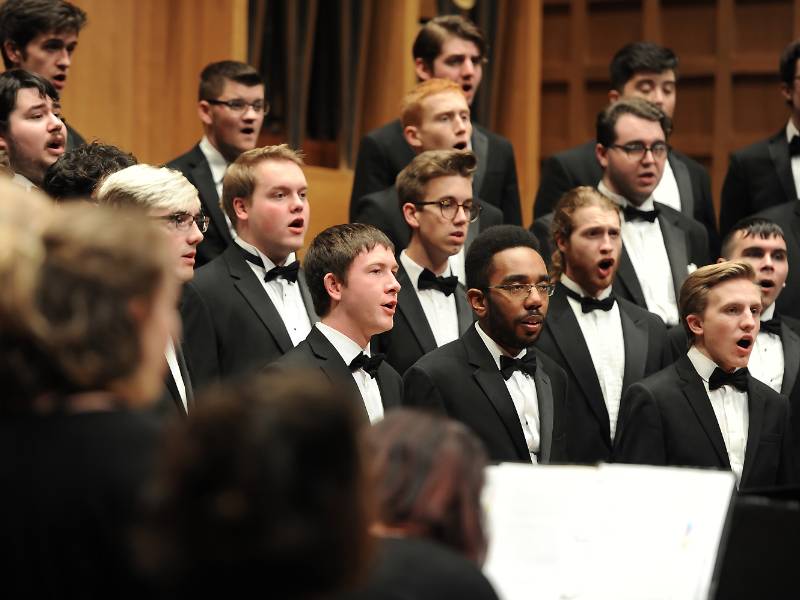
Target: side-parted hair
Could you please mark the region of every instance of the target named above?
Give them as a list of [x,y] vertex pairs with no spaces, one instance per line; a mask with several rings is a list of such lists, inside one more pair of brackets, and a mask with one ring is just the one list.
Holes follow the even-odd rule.
[[225,86],[225,81],[232,81],[250,87],[264,84],[264,79],[254,67],[245,63],[229,60],[224,60],[207,65],[201,72],[198,93],[198,100],[214,100],[219,98]]
[[369,224],[353,223],[329,227],[316,236],[307,250],[303,264],[309,289],[316,314],[323,317],[329,313],[331,305],[331,299],[325,287],[324,278],[330,272],[342,283],[347,283],[347,273],[355,258],[363,252],[369,252],[378,244],[394,252],[394,245],[384,233]]
[[234,198],[242,198],[248,207],[252,201],[252,195],[257,184],[255,167],[262,162],[269,160],[293,162],[301,168],[305,165],[303,152],[291,148],[286,144],[271,146],[259,147],[246,151],[239,155],[235,161],[229,165],[223,180],[223,191],[220,205],[236,230],[238,219],[233,204]]
[[741,232],[743,237],[761,238],[765,240],[774,237],[778,237],[785,239],[784,231],[778,224],[771,220],[760,217],[750,216],[742,219],[735,223],[722,241],[721,254],[723,258],[730,259],[733,251],[734,240],[737,232]]
[[539,245],[538,240],[531,232],[516,225],[497,225],[484,230],[473,242],[466,254],[465,261],[466,285],[467,289],[475,289],[484,290],[488,287],[490,275],[493,267],[493,256],[507,249],[518,247],[527,247],[539,252]]
[[701,267],[689,275],[682,285],[679,296],[678,305],[681,321],[691,345],[694,339],[694,335],[688,326],[686,319],[690,314],[702,315],[707,307],[708,303],[708,296],[711,289],[724,282],[739,279],[746,279],[755,282],[755,272],[750,264],[742,261],[727,261]]
[[58,103],[59,99],[58,93],[50,81],[40,75],[21,69],[11,69],[0,74],[0,134],[7,134],[9,126],[9,117],[16,107],[18,92],[22,89],[35,89],[41,98],[49,97],[54,103]]
[[448,176],[457,176],[472,179],[477,166],[477,160],[473,152],[469,151],[449,150],[432,150],[420,153],[397,175],[396,184],[400,208],[406,203],[416,203],[425,200],[425,187],[431,180]]
[[12,68],[13,64],[5,53],[4,42],[9,41],[24,54],[26,46],[38,35],[49,33],[78,33],[85,25],[87,21],[86,13],[80,8],[65,0],[6,0],[0,7],[0,48],[2,48],[3,61],[6,69]]
[[138,162],[135,156],[112,145],[95,142],[79,146],[62,154],[45,172],[42,189],[53,198],[58,200],[89,199],[103,179],[110,174],[134,165]]
[[564,271],[564,258],[558,247],[558,239],[567,240],[571,237],[574,227],[573,216],[577,210],[586,207],[596,206],[619,215],[619,207],[612,201],[590,186],[580,186],[566,192],[559,200],[554,209],[550,230],[551,237],[554,243],[554,249],[551,259],[550,275],[555,280],[559,278]]
[[443,544],[479,564],[483,562],[488,544],[481,521],[480,497],[484,481],[483,470],[487,463],[487,454],[480,440],[463,424],[434,414],[402,408],[387,413],[385,419],[365,430],[366,456],[370,457],[378,521],[383,525],[400,529],[408,527],[418,535]]
[[102,183],[96,194],[97,203],[112,207],[127,207],[147,210],[160,209],[181,212],[190,210],[200,205],[197,189],[178,171],[164,167],[157,167],[145,164],[137,164],[115,172],[108,176]]
[[651,73],[660,74],[668,70],[678,71],[678,58],[671,49],[649,42],[635,42],[627,45],[620,49],[614,56],[610,64],[610,79],[612,89],[622,92],[625,85],[635,76],[642,73]]
[[459,15],[442,15],[429,20],[419,31],[412,47],[412,55],[414,59],[421,59],[427,68],[432,71],[434,61],[441,53],[444,42],[451,37],[455,37],[472,42],[476,45],[482,59],[486,60],[489,48],[480,29],[471,21]]
[[665,139],[669,137],[672,127],[671,119],[659,108],[654,104],[640,98],[624,98],[615,102],[599,112],[596,124],[596,138],[598,143],[607,148],[613,145],[616,141],[616,124],[621,116],[629,114],[648,121],[659,123],[665,135]]
[[432,96],[444,93],[456,93],[461,95],[466,99],[463,89],[456,83],[447,79],[434,78],[418,83],[414,88],[405,95],[402,102],[401,117],[401,123],[404,128],[408,126],[419,126],[422,124],[423,112],[423,101]]

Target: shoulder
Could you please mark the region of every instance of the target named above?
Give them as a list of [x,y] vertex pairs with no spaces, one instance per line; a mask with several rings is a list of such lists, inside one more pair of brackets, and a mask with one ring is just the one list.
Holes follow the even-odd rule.
[[193,164],[195,164],[199,161],[205,159],[199,148],[199,145],[195,145],[190,150],[166,163],[166,167],[179,170],[186,168]]
[[769,144],[779,140],[782,135],[785,136],[785,128],[782,128],[779,132],[765,139],[756,142],[738,150],[732,153],[732,159],[743,161],[751,160],[755,158],[761,158],[769,155]]
[[380,146],[390,145],[399,140],[404,141],[402,125],[399,119],[396,119],[382,126],[372,130],[365,135],[365,139],[375,143]]
[[566,381],[567,377],[566,373],[563,368],[541,350],[534,347],[533,350],[537,357],[537,368],[542,367],[548,376]]
[[800,320],[796,319],[796,318],[785,315],[781,315],[781,320],[791,329],[796,333],[800,334]]
[[463,341],[459,338],[440,347],[424,355],[409,369],[422,371],[432,376],[441,376],[445,378],[452,378],[453,368],[464,368],[467,364],[467,356]]
[[195,291],[202,292],[217,289],[222,278],[228,276],[227,250],[198,269],[194,272],[194,276],[189,285],[195,288]]
[[503,150],[513,152],[513,146],[509,140],[501,135],[491,131],[482,126],[477,124],[473,124],[473,127],[487,138],[491,150]]
[[593,140],[568,149],[555,154],[551,158],[556,161],[566,163],[585,162],[591,160],[596,160],[595,155],[596,142]]
[[277,370],[294,370],[313,367],[317,362],[314,354],[307,339],[305,339],[296,346],[287,352],[270,364],[270,369],[274,368]]
[[628,300],[624,298],[617,297],[617,301],[621,310],[635,320],[643,321],[647,323],[649,327],[654,328],[665,329],[666,327],[661,319],[656,315]]
[[758,212],[755,216],[761,217],[778,222],[782,227],[786,236],[792,235],[791,229],[787,221],[797,218],[796,215],[798,206],[796,202],[786,202],[766,209]]

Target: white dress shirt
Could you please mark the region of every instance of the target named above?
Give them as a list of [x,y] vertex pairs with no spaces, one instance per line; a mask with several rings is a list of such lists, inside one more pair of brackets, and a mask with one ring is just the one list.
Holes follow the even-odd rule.
[[[752,376],[771,387],[780,394],[785,366],[782,342],[779,335],[762,331],[758,332],[748,364],[748,368]],[[773,304],[761,313],[761,321],[770,319],[774,316],[775,304]]]
[[[537,457],[540,447],[540,423],[538,405],[538,397],[533,377],[516,369],[508,380],[504,380],[514,405],[520,422],[531,459],[534,464],[538,462]],[[475,328],[492,356],[499,371],[500,367],[500,355],[507,355],[481,328],[476,321]],[[526,354],[527,350],[523,349],[515,358],[523,358]]]
[[712,391],[709,388],[709,379],[715,369],[718,365],[699,351],[696,347],[692,346],[687,354],[689,359],[700,376],[715,414],[725,445],[732,470],[736,477],[738,486],[741,480],[747,442],[749,422],[748,395],[731,386],[726,385]]
[[[616,301],[610,311],[596,310],[586,313],[582,311],[580,301],[568,296],[568,302],[577,320],[590,354],[608,413],[611,440],[614,441],[623,384],[625,364],[625,350],[619,306]],[[590,296],[581,287],[567,276],[562,273],[560,281],[565,287],[581,296]],[[612,288],[608,287],[596,297],[601,300],[606,298],[611,294]]]
[[661,180],[653,192],[652,196],[653,200],[671,207],[678,211],[681,211],[681,200],[676,178],[671,166],[669,160],[666,160],[664,166]]
[[[210,169],[219,200],[221,203],[223,191],[223,179],[229,165],[225,158],[222,155],[210,142],[204,135],[199,144],[199,148],[205,157]],[[230,219],[223,209],[223,213],[227,225],[233,239],[237,239],[237,234],[231,223]]]
[[[354,380],[358,388],[365,406],[370,422],[374,423],[384,418],[383,404],[377,379],[373,378],[362,368],[351,372]],[[359,347],[357,343],[341,332],[321,322],[314,324],[318,329],[334,347],[347,366],[361,353],[371,357],[369,344],[364,348]]]
[[[791,162],[791,167],[795,188],[796,194],[800,194],[800,156],[790,156]],[[786,127],[786,133],[787,141],[790,142],[794,136],[800,136],[800,132],[790,118]]]
[[450,256],[448,260],[452,274],[457,275],[459,282],[466,287],[465,266],[465,247],[463,246],[457,254]]
[[165,353],[168,366],[174,380],[184,407],[188,415],[188,408],[185,383],[182,376],[178,363],[173,340],[169,339],[166,351]]
[[[420,301],[424,313],[433,333],[437,346],[441,346],[459,338],[458,317],[455,297],[455,293],[448,295],[437,289],[431,289],[419,290],[418,281],[420,276],[424,269],[409,257],[404,249],[400,255],[400,261],[411,281],[415,292]],[[442,276],[451,276],[452,270],[449,264]]]
[[[645,221],[627,221],[621,211],[621,235],[624,246],[632,264],[643,293],[648,310],[658,315],[669,327],[678,324],[679,318],[672,273],[664,240],[658,219],[652,223]],[[630,204],[627,199],[613,192],[601,181],[598,186],[599,191],[623,208]],[[654,210],[653,198],[649,197],[636,209],[647,211]]]
[[[267,272],[276,266],[271,260],[254,246],[244,241],[240,238],[234,238],[235,243],[252,254],[258,255],[263,262],[264,268],[249,261],[247,263],[258,278],[285,325],[294,347],[307,337],[311,329],[311,323],[297,282],[290,282],[281,277],[277,277],[268,282],[264,279]],[[287,258],[284,264],[288,265],[296,261],[295,253],[291,253]]]

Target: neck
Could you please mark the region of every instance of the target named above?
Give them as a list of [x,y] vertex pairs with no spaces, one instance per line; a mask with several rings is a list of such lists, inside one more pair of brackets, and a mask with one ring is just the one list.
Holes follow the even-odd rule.
[[255,240],[246,226],[237,230],[237,234],[241,240],[255,247],[256,248],[271,261],[276,265],[283,265],[290,253],[282,252],[276,252],[272,249],[266,248]]
[[417,234],[413,234],[406,251],[407,256],[416,263],[421,266],[428,269],[438,276],[443,274],[447,268],[449,255],[438,252],[426,246]]
[[791,116],[791,120],[795,127],[799,130],[800,130],[800,111],[794,111],[794,109]]
[[219,152],[228,163],[231,163],[235,161],[241,153],[234,148],[218,142],[210,131],[210,129],[206,129],[204,132],[206,137],[211,145]]
[[598,298],[599,296],[606,288],[599,288],[591,283],[582,282],[571,270],[570,265],[566,265],[564,275],[570,279],[573,283],[579,287],[581,291],[585,293],[587,297]]
[[722,370],[728,373],[732,373],[736,370],[736,366],[728,366],[718,363],[716,359],[712,356],[705,346],[703,340],[695,338],[693,345],[697,350],[707,358],[712,361]]
[[495,342],[495,343],[501,350],[504,353],[510,357],[515,357],[522,351],[523,347],[512,346],[498,339],[491,330],[490,326],[487,319],[479,320],[479,325],[484,333]]
[[321,319],[321,322],[346,336],[356,343],[361,348],[366,348],[372,337],[363,331],[345,314],[334,307],[328,314]]

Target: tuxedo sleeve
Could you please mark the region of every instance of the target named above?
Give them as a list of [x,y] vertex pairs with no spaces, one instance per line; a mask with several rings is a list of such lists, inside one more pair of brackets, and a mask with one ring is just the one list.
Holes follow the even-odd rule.
[[539,187],[534,204],[534,215],[540,217],[553,211],[556,204],[563,194],[574,187],[572,180],[559,159],[555,155],[546,161],[543,168]]
[[722,188],[720,208],[720,236],[724,238],[736,222],[750,214],[747,182],[743,167],[736,155],[731,155],[729,166]]
[[631,385],[622,398],[620,408],[620,425],[618,431],[613,454],[615,462],[633,464],[665,465],[667,461],[663,427],[660,411],[652,392],[639,383]]
[[220,375],[219,358],[216,332],[211,313],[205,301],[193,284],[189,283],[185,286],[183,298],[181,305],[181,314],[183,325],[183,350],[198,389],[217,381]]
[[507,224],[522,225],[519,189],[513,146],[508,142],[508,149],[506,165],[504,170],[505,174],[503,185],[503,192],[501,209],[503,213],[503,221]]
[[356,217],[357,204],[365,196],[371,193],[382,190],[394,184],[386,157],[380,145],[371,136],[364,136],[360,143],[355,167],[353,185],[350,202],[350,209],[349,213],[351,222],[361,222]]
[[[366,197],[359,200],[356,211],[352,216],[351,222],[356,223],[362,223],[372,225],[387,235],[395,246],[395,250],[399,252],[406,245],[398,238],[398,234],[394,223],[384,209],[375,201],[373,197]],[[399,205],[396,211],[400,212]]]
[[791,406],[788,398],[786,398],[786,407],[784,423],[784,434],[782,438],[779,470],[777,484],[780,485],[796,485],[800,480],[798,473],[793,447],[793,443],[791,419]]
[[425,370],[416,364],[407,370],[403,378],[403,406],[420,408],[432,410],[443,414],[447,414],[444,400],[438,388]]

